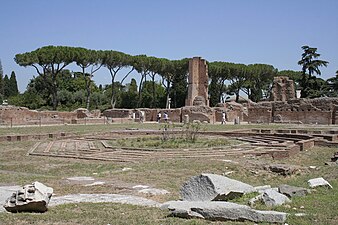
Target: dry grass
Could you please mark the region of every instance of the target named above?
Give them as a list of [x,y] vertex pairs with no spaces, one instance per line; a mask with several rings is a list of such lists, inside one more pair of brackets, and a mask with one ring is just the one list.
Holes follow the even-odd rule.
[[[280,207],[275,209],[291,213],[303,212],[309,215],[305,217],[298,217],[290,216],[287,222],[291,224],[336,224],[338,217],[337,207],[338,201],[338,167],[324,166],[324,162],[329,160],[337,148],[322,148],[316,147],[289,159],[274,161],[270,158],[240,157],[228,157],[236,163],[204,159],[178,159],[149,161],[140,163],[120,163],[30,156],[26,156],[28,150],[34,145],[35,141],[27,141],[23,142],[2,142],[0,148],[0,185],[23,185],[37,180],[54,188],[55,194],[59,195],[75,193],[135,193],[129,188],[133,185],[142,184],[168,190],[171,194],[151,198],[160,202],[179,199],[179,188],[189,177],[204,173],[222,174],[229,171],[234,171],[229,177],[254,185],[262,185],[269,184],[274,185],[287,184],[307,187],[307,179],[323,176],[333,185],[334,190],[320,189],[305,197],[296,199],[290,204],[291,208]],[[71,204],[54,207],[44,214],[34,214],[22,213],[16,214],[0,213],[0,224],[211,224],[244,224],[235,222],[214,222],[199,220],[188,220],[166,217],[167,212],[152,208],[107,203],[93,204],[88,203],[84,204]],[[263,170],[255,165],[261,163],[284,163],[301,166],[302,170],[299,174],[288,177],[283,177]],[[85,187],[80,183],[71,183],[65,178],[73,176],[91,176],[98,180],[106,181],[107,185],[89,187]],[[80,131],[84,126],[62,126],[76,132],[87,132],[96,130],[105,131],[105,126],[88,126],[85,131]],[[111,129],[124,129],[126,126],[117,126],[105,125]],[[18,128],[15,132],[21,133],[28,132],[28,128]],[[61,131],[60,127],[43,127],[48,130]],[[129,167],[133,170],[122,172],[123,167]],[[309,169],[309,166],[317,166],[314,170]],[[157,124],[150,124],[152,128],[156,128]],[[304,209],[299,208],[304,205]]]

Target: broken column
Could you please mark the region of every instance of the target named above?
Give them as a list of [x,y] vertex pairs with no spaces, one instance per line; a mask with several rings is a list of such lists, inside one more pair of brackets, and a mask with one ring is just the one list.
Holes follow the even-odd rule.
[[200,57],[194,57],[189,61],[189,65],[188,88],[188,94],[186,100],[186,106],[209,106],[208,91],[208,68],[206,60],[205,60]]
[[47,207],[53,192],[53,188],[45,186],[45,185],[39,182],[35,182],[30,185],[26,185],[21,188],[12,194],[12,196],[8,198],[6,202],[3,207],[8,211],[11,212],[43,212],[47,211]]

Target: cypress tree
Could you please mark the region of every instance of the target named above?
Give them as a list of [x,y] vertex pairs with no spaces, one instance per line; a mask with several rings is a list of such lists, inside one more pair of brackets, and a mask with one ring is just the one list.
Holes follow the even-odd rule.
[[9,96],[15,96],[19,94],[17,82],[15,73],[16,72],[12,71],[9,81],[9,89],[10,91]]
[[9,79],[7,73],[4,77],[3,82],[3,91],[4,89],[3,93],[5,93],[2,95],[6,98],[7,98],[11,95],[8,94],[10,94],[9,83]]
[[[0,96],[3,96],[4,94],[4,86],[3,75],[3,71],[1,61],[0,59]],[[2,102],[2,101],[0,102],[1,104]]]

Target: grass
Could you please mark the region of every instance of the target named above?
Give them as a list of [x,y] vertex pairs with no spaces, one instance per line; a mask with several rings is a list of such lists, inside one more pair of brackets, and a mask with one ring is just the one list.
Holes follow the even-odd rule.
[[[306,187],[308,178],[323,177],[329,181],[334,188],[330,189],[321,188],[304,197],[292,199],[289,209],[285,207],[268,208],[258,205],[256,208],[283,211],[291,214],[287,221],[288,224],[336,224],[338,217],[338,167],[325,166],[324,162],[330,159],[337,148],[315,147],[307,151],[302,152],[291,158],[275,161],[269,158],[241,157],[232,156],[228,158],[239,163],[235,163],[204,159],[183,159],[157,160],[140,163],[122,163],[30,156],[26,156],[28,150],[34,145],[35,141],[25,141],[21,142],[2,142],[0,146],[0,185],[22,185],[36,181],[40,181],[54,188],[54,193],[58,195],[81,193],[123,193],[124,189],[119,189],[127,184],[133,185],[142,184],[169,190],[170,194],[162,196],[148,197],[160,202],[179,199],[179,190],[183,183],[192,176],[202,173],[209,173],[222,174],[229,171],[235,171],[228,176],[255,186],[269,184],[273,186],[284,184]],[[51,207],[49,211],[43,214],[17,213],[19,214],[0,213],[0,224],[150,224],[244,224],[242,222],[215,222],[199,220],[189,220],[167,217],[168,213],[155,208],[139,207],[129,205],[106,203],[98,203],[94,204],[86,203],[84,204],[69,204]],[[109,125],[65,126],[47,127],[0,129],[3,134],[6,129],[16,133],[32,132],[60,131],[78,132],[86,133],[126,128],[126,124],[120,125]],[[301,171],[296,175],[285,177],[270,173],[254,166],[256,162],[273,163],[283,163],[301,166]],[[113,185],[107,185],[88,187],[76,183],[68,184],[66,178],[73,176],[92,176],[98,180],[111,181]],[[128,127],[136,127],[140,129],[160,129],[162,125],[154,124],[129,124]],[[214,125],[214,129],[255,128],[251,125],[239,126],[224,125],[220,126]],[[294,212],[302,212],[308,215],[303,217],[294,217]],[[248,200],[248,196],[236,201],[244,203]],[[133,170],[122,172],[123,167],[129,167]],[[316,166],[316,169],[310,169],[309,166]],[[212,130],[212,124],[206,128]],[[266,128],[272,125],[261,125]],[[245,224],[254,224],[247,221]]]
[[127,138],[120,138],[116,140],[108,141],[109,144],[115,147],[132,147],[136,148],[159,149],[167,149],[169,148],[174,149],[191,148],[196,149],[196,148],[219,147],[228,146],[241,143],[241,142],[234,139],[214,138],[208,138],[202,137],[198,138],[195,142],[190,141],[185,138],[181,136],[176,136],[171,138],[167,140],[163,140],[162,136],[152,136],[154,137],[149,137]]
[[[116,123],[112,124],[99,124],[77,125],[68,125],[46,126],[30,126],[24,127],[20,126],[8,127],[0,127],[0,135],[27,134],[43,134],[50,133],[67,132],[81,134],[88,134],[102,132],[108,132],[114,130],[124,130],[127,128],[146,129],[163,130],[165,124],[151,123]],[[228,124],[224,125],[218,124],[202,124],[203,130],[210,131],[221,131],[243,129],[273,129],[294,128],[298,128],[317,129],[310,125],[301,125],[279,124],[244,124],[238,125]],[[323,126],[319,129],[331,129],[335,126],[325,127]],[[176,124],[176,128],[180,126],[180,124]]]

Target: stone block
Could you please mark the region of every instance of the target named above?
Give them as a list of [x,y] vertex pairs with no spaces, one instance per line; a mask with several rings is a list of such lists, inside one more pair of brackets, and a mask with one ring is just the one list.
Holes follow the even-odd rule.
[[183,185],[180,192],[182,199],[186,201],[212,201],[227,200],[236,198],[241,196],[247,193],[253,192],[255,191],[254,187],[250,185],[224,176],[212,174],[200,174],[202,175],[192,177],[185,183]]

